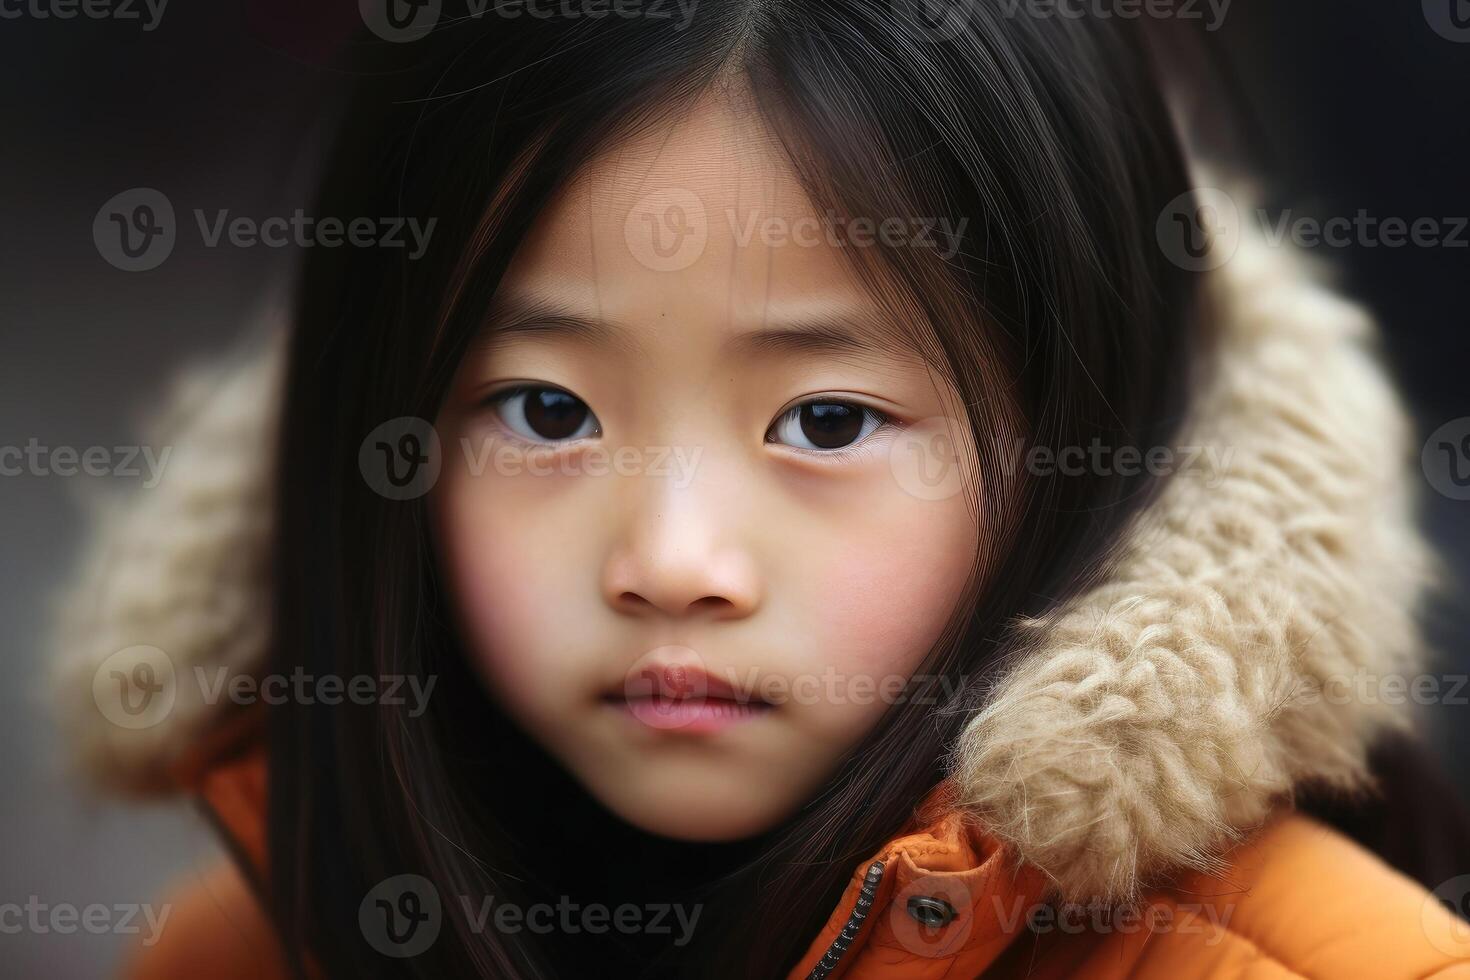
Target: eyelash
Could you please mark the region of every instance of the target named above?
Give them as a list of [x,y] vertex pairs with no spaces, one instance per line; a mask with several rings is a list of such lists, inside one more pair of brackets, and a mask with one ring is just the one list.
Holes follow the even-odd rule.
[[[530,382],[523,382],[489,393],[480,399],[477,407],[482,410],[491,410],[495,417],[495,423],[507,438],[531,447],[557,447],[574,445],[601,435],[601,421],[597,420],[597,433],[591,436],[547,442],[529,439],[513,430],[500,414],[501,406],[517,396],[535,391],[556,391],[581,401],[573,392],[554,384]],[[589,405],[587,410],[596,418]]]
[[[879,433],[898,428],[898,422],[886,413],[853,399],[828,396],[819,396],[809,398],[791,405],[778,413],[767,431],[765,442],[805,456],[831,462],[847,462],[856,460],[870,452],[874,437]],[[848,405],[863,411],[866,417],[876,421],[874,428],[856,443],[835,449],[809,449],[775,441],[772,437],[777,425],[791,413],[811,404],[839,404]]]
[[[876,434],[898,428],[897,420],[884,412],[849,398],[817,396],[792,404],[777,414],[767,430],[764,440],[766,444],[777,445],[801,455],[836,462],[852,461],[867,453],[873,438]],[[810,449],[777,442],[774,436],[777,425],[791,413],[811,404],[839,404],[848,405],[861,410],[867,418],[876,422],[872,430],[855,444],[834,449]],[[554,442],[538,442],[529,440],[512,430],[498,415],[501,405],[519,395],[540,390],[550,390],[562,392],[571,397],[581,399],[573,393],[556,385],[527,382],[513,385],[485,395],[479,402],[479,408],[497,410],[497,425],[511,438],[534,446],[569,445],[583,440],[579,439]]]

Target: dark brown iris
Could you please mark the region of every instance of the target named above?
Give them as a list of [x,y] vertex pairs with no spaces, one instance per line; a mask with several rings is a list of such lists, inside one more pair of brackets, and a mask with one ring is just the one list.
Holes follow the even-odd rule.
[[865,417],[864,409],[849,404],[816,402],[803,405],[800,410],[800,424],[803,435],[816,447],[824,449],[836,449],[852,444],[860,436]]
[[588,417],[589,407],[579,399],[563,391],[542,388],[529,390],[525,395],[524,413],[527,424],[537,435],[548,440],[560,440],[570,438],[582,429]]

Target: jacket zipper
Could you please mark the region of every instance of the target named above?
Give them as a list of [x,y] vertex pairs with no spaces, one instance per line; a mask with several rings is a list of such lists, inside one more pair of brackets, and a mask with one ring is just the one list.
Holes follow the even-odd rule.
[[884,861],[875,861],[868,869],[853,909],[843,928],[821,959],[808,974],[807,980],[825,980],[834,970],[861,928],[871,908],[884,871]]

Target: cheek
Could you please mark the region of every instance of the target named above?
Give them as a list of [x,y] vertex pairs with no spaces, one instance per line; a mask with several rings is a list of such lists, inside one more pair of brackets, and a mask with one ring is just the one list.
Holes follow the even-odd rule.
[[568,557],[533,521],[509,519],[513,510],[487,492],[488,488],[467,480],[451,480],[436,500],[435,517],[448,586],[456,608],[466,651],[476,668],[515,715],[564,693],[554,661],[557,646],[547,627],[565,618],[559,611],[568,582],[557,562]]
[[845,737],[869,726],[889,705],[881,696],[866,700],[863,690],[892,690],[889,680],[895,675],[909,677],[937,642],[963,593],[977,548],[976,528],[961,499],[937,502],[907,498],[869,512],[863,520],[852,522],[843,534],[831,536],[829,546],[813,555],[815,564],[806,568],[803,578],[821,585],[805,594],[800,613],[815,659],[805,667],[814,673],[835,672],[837,701],[824,722]]

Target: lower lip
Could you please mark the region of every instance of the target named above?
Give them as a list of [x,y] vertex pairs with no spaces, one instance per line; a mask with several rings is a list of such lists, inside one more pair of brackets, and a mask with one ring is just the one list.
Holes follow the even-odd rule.
[[650,697],[615,702],[634,719],[651,728],[666,732],[697,734],[716,732],[744,723],[768,713],[771,706],[762,702],[750,703],[714,698],[677,699]]

